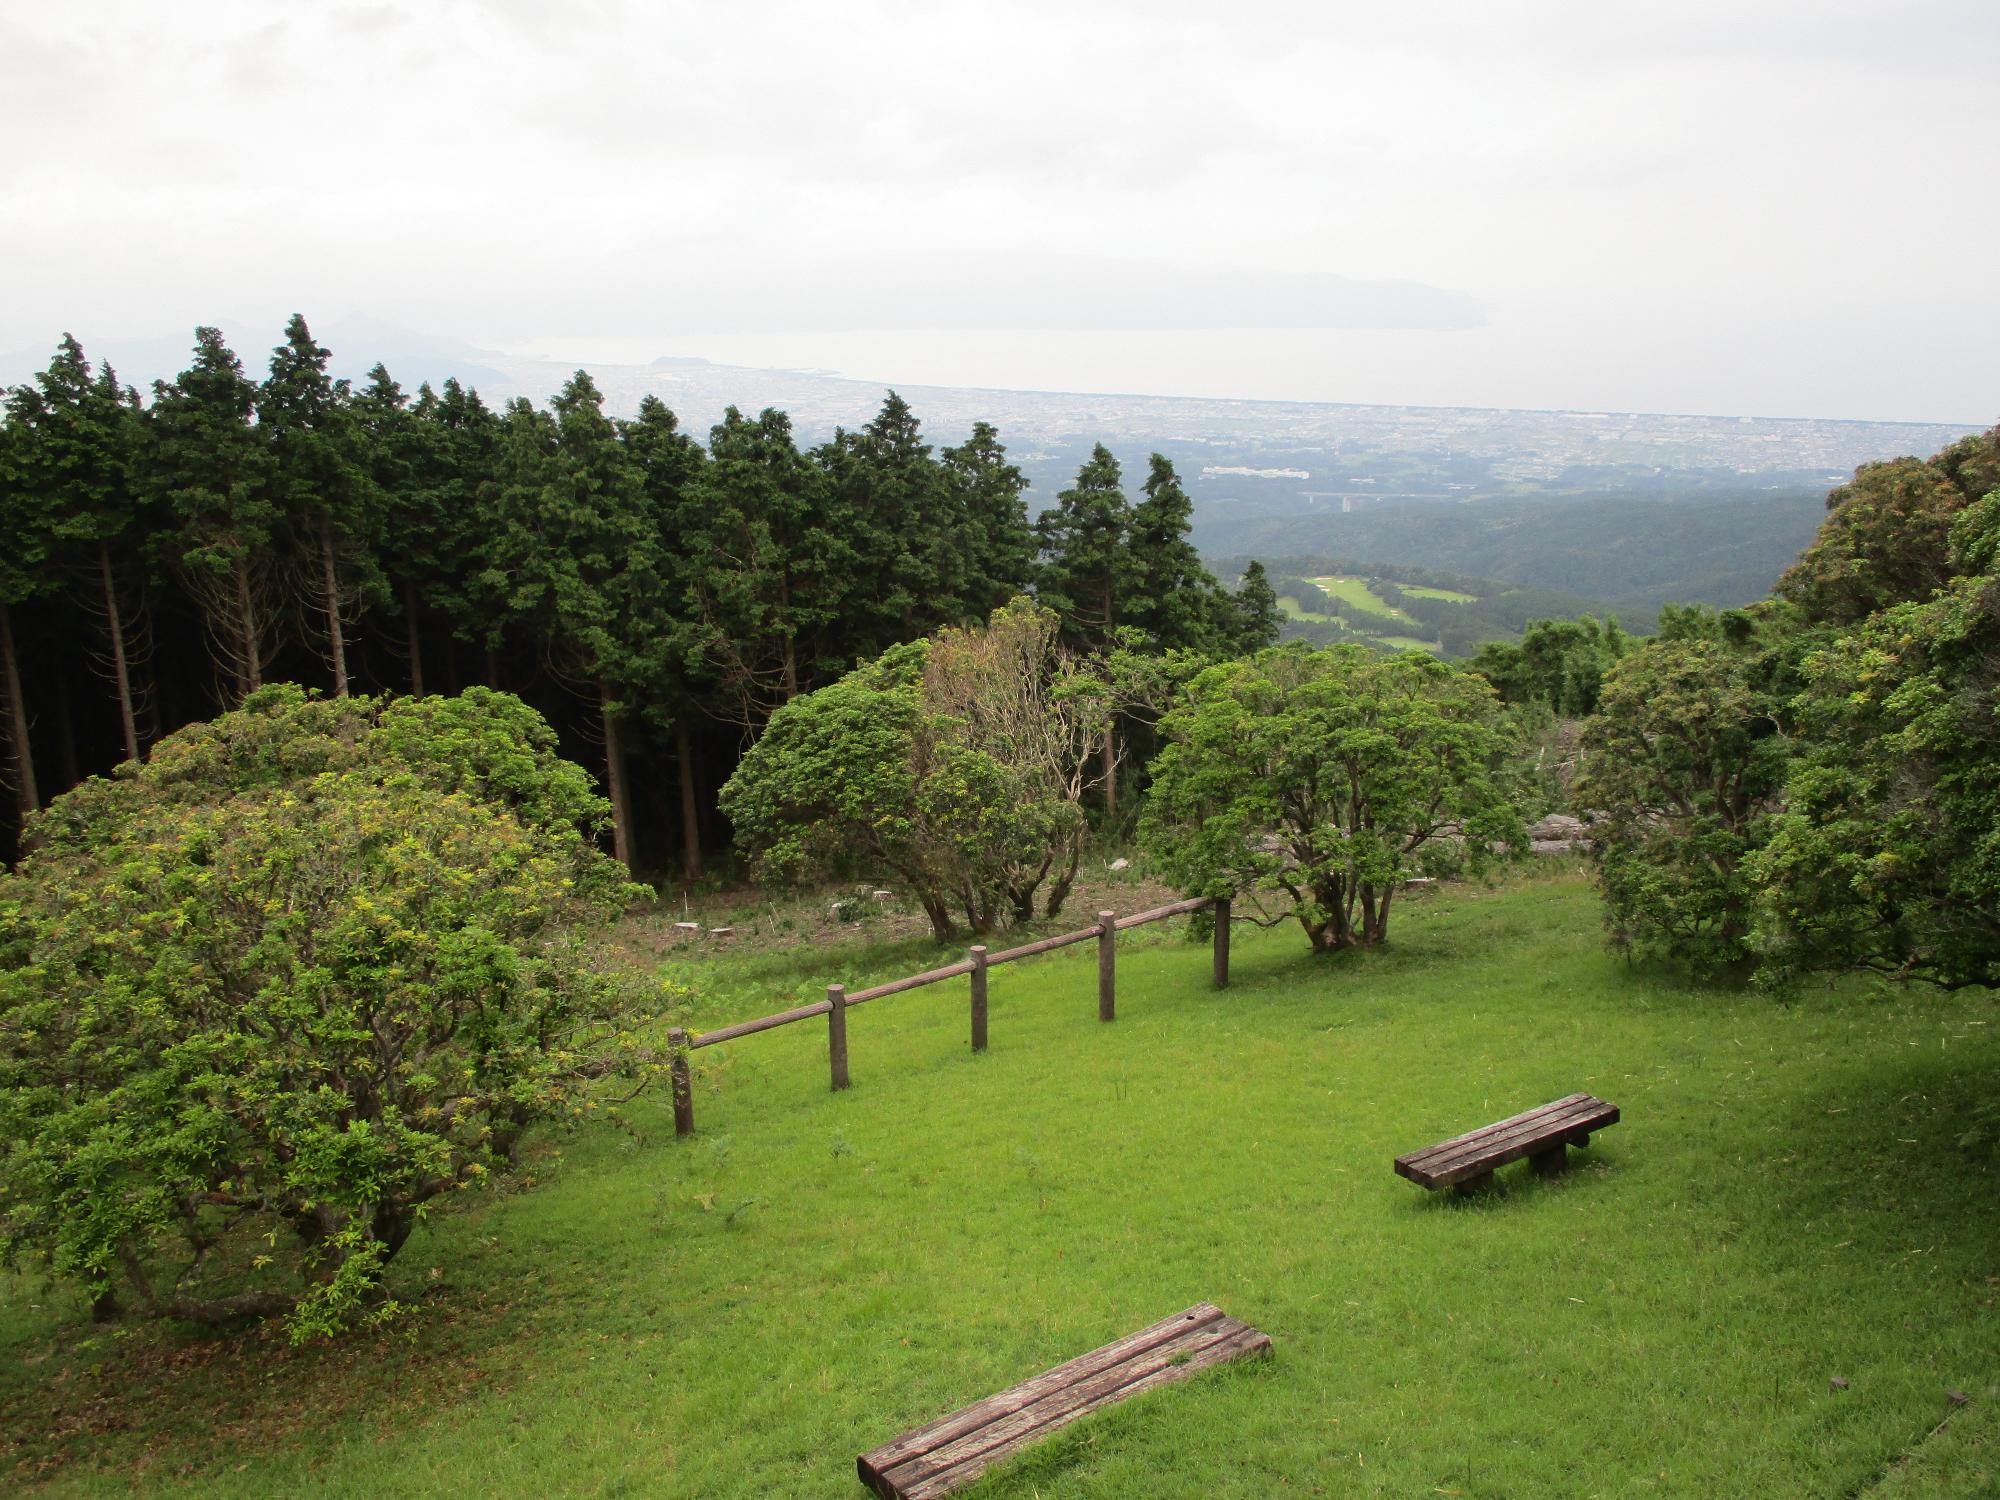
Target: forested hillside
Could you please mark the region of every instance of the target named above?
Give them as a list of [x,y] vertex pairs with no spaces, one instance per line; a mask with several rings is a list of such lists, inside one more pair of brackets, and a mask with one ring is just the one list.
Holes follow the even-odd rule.
[[1581,496],[1511,497],[1459,501],[1414,499],[1357,510],[1240,514],[1214,507],[1204,512],[1195,539],[1211,551],[1291,559],[1310,556],[1345,559],[1353,566],[1413,565],[1584,597],[1644,629],[1664,602],[1697,602],[1733,607],[1761,598],[1811,539],[1823,515],[1824,490],[1803,489],[1681,500]]
[[291,679],[330,694],[451,692],[477,683],[522,695],[558,727],[566,753],[601,773],[614,810],[615,851],[633,870],[701,872],[704,851],[729,845],[714,794],[775,708],[900,642],[984,617],[1032,583],[1059,607],[1072,644],[1102,649],[1133,628],[1162,649],[1254,647],[1275,633],[1275,608],[1260,572],[1237,594],[1220,587],[1187,543],[1190,503],[1171,462],[1155,457],[1138,500],[1127,498],[1118,462],[1100,447],[1049,510],[1031,521],[1024,479],[991,424],[977,423],[961,445],[933,449],[909,405],[890,392],[873,422],[803,449],[783,411],[729,412],[700,442],[656,397],[616,420],[581,370],[543,408],[519,397],[497,411],[454,381],[406,392],[381,364],[360,387],[329,376],[330,353],[295,316],[257,379],[212,327],[198,330],[190,365],[143,398],[66,338],[45,371],[9,395],[0,434],[0,695],[13,784],[6,847],[27,814],[85,777],[137,757],[164,732],[232,707],[263,682]]

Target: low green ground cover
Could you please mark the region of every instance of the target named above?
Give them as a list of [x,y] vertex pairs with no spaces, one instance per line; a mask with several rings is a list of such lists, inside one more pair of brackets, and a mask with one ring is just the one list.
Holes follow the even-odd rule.
[[1457,603],[1466,603],[1475,602],[1476,596],[1459,591],[1429,586],[1404,583],[1399,585],[1404,593],[1419,597]]
[[[1153,929],[1121,953],[1119,1020],[1098,1025],[1089,946],[994,972],[991,1053],[968,1055],[962,982],[895,997],[852,1014],[852,1091],[827,1093],[823,1026],[811,1021],[700,1053],[696,1139],[676,1143],[662,1098],[542,1146],[541,1187],[489,1197],[427,1223],[397,1266],[398,1293],[415,1308],[399,1326],[326,1347],[90,1331],[77,1298],[23,1278],[0,1284],[0,1474],[74,1494],[184,1485],[197,1494],[854,1495],[853,1455],[885,1438],[1200,1299],[1269,1331],[1276,1357],[1152,1394],[1080,1424],[985,1481],[984,1497],[1251,1496],[1942,1496],[1992,1493],[2000,1383],[2000,1170],[1956,1144],[1967,1112],[2000,1074],[2000,1008],[1985,991],[1946,996],[1851,983],[1793,1003],[1691,986],[1606,956],[1589,885],[1573,872],[1408,904],[1385,951],[1312,961],[1295,929],[1238,933],[1234,988],[1211,992],[1206,952]],[[1625,1111],[1564,1180],[1544,1183],[1513,1167],[1475,1201],[1424,1193],[1390,1173],[1392,1156],[1575,1089],[1600,1093]],[[907,942],[890,951],[760,953],[700,960],[710,1024],[758,1013],[826,981],[903,973],[937,950]]]

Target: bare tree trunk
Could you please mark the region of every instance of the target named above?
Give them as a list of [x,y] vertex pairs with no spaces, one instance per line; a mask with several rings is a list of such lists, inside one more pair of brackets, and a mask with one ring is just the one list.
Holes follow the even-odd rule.
[[412,697],[424,697],[424,686],[418,600],[414,580],[405,580],[404,597]]
[[336,697],[345,698],[350,695],[343,628],[340,616],[340,599],[331,521],[323,515],[320,522],[320,557],[325,610],[327,615],[329,651]]
[[782,660],[782,689],[786,702],[790,701],[798,695],[799,683],[796,642],[788,636],[784,641]]
[[8,736],[16,767],[15,786],[17,808],[24,826],[28,816],[39,810],[40,802],[34,771],[28,721],[9,606],[0,602],[0,677],[4,677]]
[[604,738],[607,773],[607,786],[613,814],[613,854],[630,872],[632,868],[629,792],[617,718],[612,709],[613,697],[607,681],[599,679],[601,721]]
[[698,821],[691,737],[683,720],[676,728],[679,792],[683,840],[683,878],[692,881],[700,878],[703,872],[703,859]]
[[496,649],[489,643],[484,652],[487,685],[497,691],[501,688],[500,667]]
[[1107,722],[1104,732],[1101,750],[1102,770],[1107,823],[1114,821],[1117,815],[1117,802],[1115,732],[1115,722]]
[[126,760],[137,760],[140,754],[133,697],[121,614],[119,609],[107,542],[100,540],[99,549],[100,576],[109,638],[112,650],[115,686],[119,705]]
[[240,701],[261,686],[261,632],[251,585],[247,560],[239,557],[234,568],[237,597],[240,660],[236,665]]

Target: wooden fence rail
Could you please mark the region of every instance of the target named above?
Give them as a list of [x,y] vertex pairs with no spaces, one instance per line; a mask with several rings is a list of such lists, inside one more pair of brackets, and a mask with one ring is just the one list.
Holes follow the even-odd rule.
[[836,1091],[849,1087],[846,1014],[853,1006],[962,976],[970,976],[972,1051],[988,1049],[988,971],[993,967],[1095,939],[1098,943],[1099,1021],[1115,1020],[1116,934],[1121,931],[1212,907],[1215,913],[1212,976],[1215,989],[1228,987],[1230,904],[1229,900],[1202,897],[1183,900],[1123,917],[1106,910],[1092,926],[997,952],[975,945],[963,960],[848,994],[842,984],[829,985],[824,1000],[726,1026],[691,1037],[683,1030],[670,1031],[672,1089],[676,1136],[688,1136],[694,1132],[690,1052],[821,1015],[828,1017],[828,1051],[831,1086]]

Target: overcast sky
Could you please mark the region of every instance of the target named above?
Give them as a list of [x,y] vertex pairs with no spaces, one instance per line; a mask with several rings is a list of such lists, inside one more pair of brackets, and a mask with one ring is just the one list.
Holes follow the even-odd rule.
[[406,0],[398,5],[6,0],[0,27],[0,349],[155,337],[220,322],[254,364],[294,308],[318,323],[366,316],[511,352],[638,362],[663,354],[812,367],[888,381],[1281,398],[1994,422],[2000,415],[2000,88],[2000,2],[1745,0],[1308,4],[1048,3],[620,3],[616,0]]

